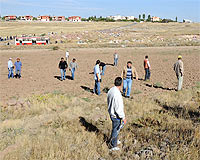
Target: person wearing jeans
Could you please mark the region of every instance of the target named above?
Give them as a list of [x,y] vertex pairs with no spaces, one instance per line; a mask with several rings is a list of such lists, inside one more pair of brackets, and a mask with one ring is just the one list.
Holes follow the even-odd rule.
[[16,77],[17,79],[17,77],[20,78],[21,78],[21,70],[22,64],[19,57],[18,59],[17,57],[17,60],[14,65],[15,65]]
[[131,97],[130,96],[132,84],[132,78],[127,78],[123,80],[123,94],[125,95],[127,89],[127,98]]
[[73,59],[69,66],[69,70],[71,71],[72,79],[73,81],[74,79],[74,75],[75,71],[78,67],[77,62],[76,64],[76,59],[74,57]]
[[118,64],[118,55],[115,51],[114,58],[114,66],[117,66]]
[[151,67],[148,59],[148,56],[145,56],[144,65],[145,75],[145,79],[143,80],[147,81],[145,80],[150,80],[150,71]]
[[12,78],[10,77],[14,78],[14,73],[13,72],[14,66],[13,65],[12,58],[9,58],[8,65],[8,73],[9,71],[8,75],[8,79]]
[[94,78],[95,82],[94,91],[95,94],[100,95],[101,93],[100,88],[101,76],[100,72],[100,68],[99,63],[100,65],[100,60],[98,60],[97,59],[96,64],[94,68]]
[[121,143],[118,139],[118,134],[119,136],[120,131],[126,123],[125,115],[124,110],[124,108],[123,99],[120,91],[122,87],[122,81],[123,81],[121,77],[117,77],[115,80],[115,86],[111,88],[108,92],[107,96],[108,110],[112,123],[112,131],[110,141],[111,147],[111,151],[116,151],[121,150],[116,146]]
[[[132,62],[130,61],[128,61],[127,64],[127,66],[125,66],[122,72],[123,84],[123,96],[127,96],[125,97],[130,98],[132,83],[133,77],[136,77],[136,80],[138,80],[138,75],[136,69],[132,66]],[[127,95],[126,93],[127,91]]]
[[182,56],[180,55],[178,56],[178,60],[174,65],[174,70],[176,74],[178,81],[177,91],[180,91],[182,89],[183,79],[184,68],[183,67]]
[[63,57],[62,56],[60,63],[59,62],[59,67],[61,74],[61,81],[65,80],[66,78],[66,70],[68,66],[66,61],[65,61]]

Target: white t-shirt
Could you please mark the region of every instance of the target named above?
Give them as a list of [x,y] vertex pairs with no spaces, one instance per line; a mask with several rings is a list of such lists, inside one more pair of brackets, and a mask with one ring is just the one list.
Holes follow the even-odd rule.
[[67,59],[69,56],[69,52],[67,50],[66,55]]
[[116,52],[114,55],[115,60],[116,59],[118,58],[118,54]]
[[13,64],[11,60],[9,60],[8,63],[8,67],[9,69],[13,67]]
[[107,95],[108,111],[111,117],[115,118],[119,118],[124,119],[125,117],[124,108],[123,99],[121,94],[118,88],[115,86],[116,87],[112,87],[109,91]]

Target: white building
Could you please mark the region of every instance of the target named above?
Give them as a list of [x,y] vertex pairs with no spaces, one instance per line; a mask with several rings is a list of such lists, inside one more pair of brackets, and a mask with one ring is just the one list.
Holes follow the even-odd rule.
[[32,21],[33,20],[33,16],[28,15],[26,16],[21,16],[20,20],[27,21]]
[[155,16],[153,17],[152,18],[152,22],[157,22],[161,21],[161,18]]
[[192,23],[192,21],[187,19],[184,19],[183,22],[188,23]]
[[133,16],[127,16],[127,20],[134,20],[136,18]]

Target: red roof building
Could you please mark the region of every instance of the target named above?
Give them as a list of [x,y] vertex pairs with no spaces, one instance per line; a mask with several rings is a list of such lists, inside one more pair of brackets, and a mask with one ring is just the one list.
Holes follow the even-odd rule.
[[51,19],[54,21],[65,21],[65,16],[55,16]]
[[32,21],[33,20],[33,16],[27,15],[28,16],[23,16],[22,15],[21,20],[28,21]]
[[6,21],[15,20],[17,19],[17,16],[13,15],[8,15],[10,16],[5,16],[5,19]]
[[81,17],[79,16],[72,16],[68,18],[70,22],[81,22]]
[[38,16],[37,20],[45,22],[49,22],[50,20],[50,16]]

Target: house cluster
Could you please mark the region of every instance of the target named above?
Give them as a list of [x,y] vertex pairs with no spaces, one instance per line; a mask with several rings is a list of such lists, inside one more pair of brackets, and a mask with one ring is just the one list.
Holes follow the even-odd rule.
[[136,18],[133,16],[125,16],[117,15],[115,16],[109,16],[106,18],[111,19],[112,19],[116,21],[121,20],[133,20]]
[[[43,22],[56,21],[66,21],[66,20],[65,16],[52,16],[54,17],[48,16],[38,16],[35,20]],[[22,16],[18,17],[19,20],[26,21],[33,21],[34,19],[34,17],[29,15],[25,15],[27,16]],[[68,17],[68,20],[71,22],[81,22],[81,17],[79,16],[70,16],[72,17]],[[17,16],[13,15],[9,15],[4,17],[6,21],[13,21],[17,20]]]

